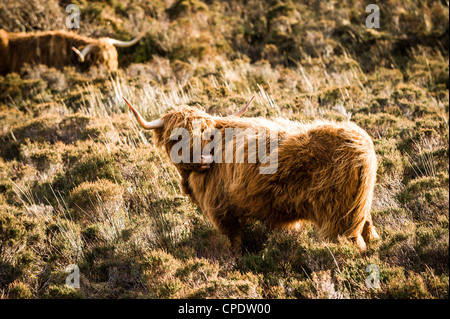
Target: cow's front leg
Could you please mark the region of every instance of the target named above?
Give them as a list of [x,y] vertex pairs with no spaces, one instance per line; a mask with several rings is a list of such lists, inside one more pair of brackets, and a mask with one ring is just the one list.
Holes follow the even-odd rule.
[[190,198],[192,202],[198,205],[197,199],[195,197],[192,189],[189,182],[189,178],[192,172],[192,170],[189,170],[179,169],[179,171],[181,178],[181,186],[182,192]]
[[238,253],[242,253],[242,229],[240,221],[238,217],[228,211],[224,212],[218,210],[214,210],[207,213],[208,217],[213,224],[220,233],[226,235],[230,241],[232,250]]

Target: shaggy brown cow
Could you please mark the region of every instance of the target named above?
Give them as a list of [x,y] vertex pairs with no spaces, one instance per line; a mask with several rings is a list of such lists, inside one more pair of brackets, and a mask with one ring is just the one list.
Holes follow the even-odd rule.
[[105,37],[97,39],[86,37],[72,32],[62,31],[47,31],[32,33],[10,33],[0,28],[0,74],[5,74],[11,72],[18,72],[25,62],[31,65],[38,64],[42,64],[60,69],[70,65],[77,65],[81,70],[85,70],[93,65],[103,65],[108,69],[113,71],[118,69],[118,55],[115,46],[122,47],[127,47],[135,44],[142,38],[143,32],[136,38],[130,41],[125,42]]
[[[251,218],[265,221],[275,227],[291,227],[302,220],[312,222],[318,227],[320,235],[327,239],[334,240],[341,236],[354,240],[358,246],[364,249],[367,241],[378,238],[377,232],[373,226],[370,212],[376,175],[377,164],[372,140],[364,130],[349,122],[338,123],[326,121],[317,121],[310,123],[293,122],[288,120],[270,120],[262,118],[238,118],[248,106],[234,116],[222,117],[212,116],[196,108],[185,106],[181,106],[152,122],[146,122],[131,104],[125,99],[141,125],[147,129],[155,129],[157,145],[164,147],[169,155],[179,141],[174,138],[174,129],[181,128],[187,129],[193,140],[198,135],[213,130],[220,132],[219,136],[225,136],[227,128],[240,129],[236,137],[244,137],[247,141],[243,147],[233,143],[224,145],[222,154],[226,154],[232,151],[236,154],[244,148],[244,158],[248,158],[250,141],[266,138],[265,151],[269,151],[270,137],[275,131],[277,146],[273,153],[277,156],[277,169],[269,174],[261,174],[261,168],[265,166],[261,161],[238,163],[217,163],[217,157],[212,164],[211,155],[206,154],[196,163],[179,163],[175,164],[182,177],[183,191],[191,197],[220,232],[227,234],[233,245],[240,246],[242,223]],[[256,135],[249,129],[266,131],[266,135]],[[200,129],[195,132],[194,122]],[[206,146],[206,140],[202,140],[202,147]]]

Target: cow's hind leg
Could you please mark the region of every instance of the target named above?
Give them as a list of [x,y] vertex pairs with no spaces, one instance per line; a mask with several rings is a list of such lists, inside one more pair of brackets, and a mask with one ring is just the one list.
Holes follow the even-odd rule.
[[363,238],[362,235],[357,235],[357,236],[353,238],[353,239],[355,243],[361,250],[365,250],[367,246],[366,247],[366,243]]
[[366,243],[379,239],[379,236],[374,226],[373,225],[371,218],[367,220],[366,220],[361,234],[364,239]]
[[357,246],[363,250],[365,250],[369,242],[379,239],[379,235],[377,233],[375,228],[372,223],[371,219],[369,219],[365,221],[360,234],[353,238]]

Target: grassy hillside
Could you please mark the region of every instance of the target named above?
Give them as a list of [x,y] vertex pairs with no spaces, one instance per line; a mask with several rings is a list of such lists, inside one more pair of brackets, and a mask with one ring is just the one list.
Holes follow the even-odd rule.
[[[44,66],[25,66],[19,74],[11,73],[0,78],[0,298],[448,298],[449,276],[449,84],[448,1],[380,1],[380,29],[368,29],[365,25],[367,3],[359,0],[337,1],[228,1],[172,0],[74,1],[81,9],[80,34],[132,39],[144,24],[149,29],[137,46],[118,50],[120,70],[112,73],[96,67],[82,74],[69,66],[62,71]],[[227,115],[246,103],[254,92],[258,96],[245,116],[284,117],[294,121],[320,118],[356,122],[373,137],[379,164],[372,216],[381,239],[363,252],[344,240],[337,243],[321,242],[313,225],[306,224],[300,232],[268,229],[266,224],[254,221],[245,228],[245,253],[239,257],[232,254],[227,238],[218,232],[180,190],[179,175],[166,154],[153,146],[153,133],[139,128],[121,97],[129,97],[149,120],[165,113],[167,109],[180,104],[197,105],[211,114]],[[63,29],[68,1],[49,1],[44,7],[39,0],[4,1],[0,9],[0,26],[8,31]],[[78,264],[81,276],[81,289],[65,287],[67,265]],[[380,289],[366,287],[366,267],[372,263],[380,269]]]

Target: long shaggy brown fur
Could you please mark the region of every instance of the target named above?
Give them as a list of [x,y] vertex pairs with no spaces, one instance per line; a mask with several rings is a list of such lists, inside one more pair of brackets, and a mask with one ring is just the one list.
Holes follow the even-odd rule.
[[[250,218],[264,221],[275,227],[290,227],[301,221],[308,221],[317,225],[320,234],[323,238],[333,240],[341,236],[353,239],[359,247],[364,249],[368,241],[379,238],[373,225],[370,212],[376,175],[377,164],[372,140],[364,130],[351,122],[338,123],[327,121],[317,121],[309,123],[294,122],[286,120],[269,120],[261,118],[213,117],[193,107],[182,106],[163,116],[164,127],[155,131],[158,144],[166,149],[168,153],[176,141],[170,139],[171,130],[179,127],[188,129],[192,137],[194,133],[192,129],[194,121],[200,121],[202,132],[216,128],[225,136],[224,128],[241,128],[246,138],[244,149],[246,162],[242,163],[214,163],[206,172],[198,169],[200,164],[181,163],[176,165],[181,174],[183,190],[202,210],[219,231],[228,235],[233,245],[240,245],[242,225]],[[261,175],[259,169],[263,164],[258,160],[254,163],[248,163],[248,140],[257,139],[257,135],[246,132],[247,128],[266,130],[266,147],[269,152],[269,131],[277,132],[278,144],[278,168],[273,174]],[[233,151],[236,155],[236,143],[227,146],[223,143],[223,157],[226,152]]]
[[[73,65],[82,70],[86,69],[93,65],[102,65],[113,71],[118,69],[118,56],[117,51],[114,45],[110,43],[109,38],[103,38],[95,39],[79,35],[73,32],[61,31],[48,31],[32,33],[10,33],[0,28],[0,74],[5,74],[11,72],[19,72],[21,67],[26,63],[31,65],[42,64],[62,70],[66,66]],[[89,45],[94,45],[93,49],[83,63],[79,62],[77,55],[72,48],[76,48],[80,50]]]

